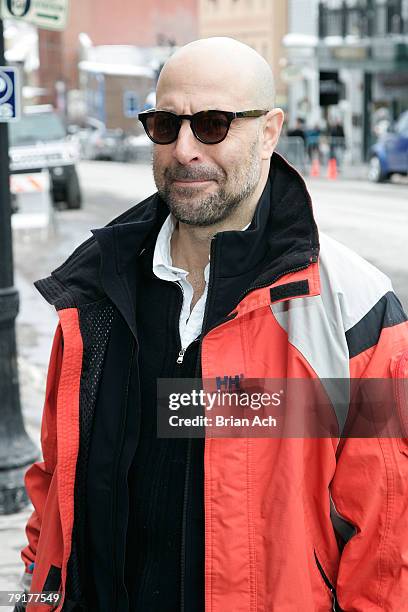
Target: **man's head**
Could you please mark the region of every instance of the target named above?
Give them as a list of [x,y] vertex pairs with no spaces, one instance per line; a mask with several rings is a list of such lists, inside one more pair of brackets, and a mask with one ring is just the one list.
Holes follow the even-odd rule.
[[270,112],[258,118],[239,118],[232,121],[226,138],[218,144],[204,144],[194,136],[188,120],[183,121],[176,141],[165,145],[155,144],[153,158],[154,177],[159,192],[176,218],[183,223],[198,226],[209,226],[227,219],[242,206],[259,198],[267,179],[270,160],[278,139],[283,119],[283,111],[274,108],[274,85],[271,70],[266,61],[249,46],[229,38],[210,38],[193,42],[178,50],[164,65],[157,86],[156,109],[191,115],[204,110],[242,111],[251,110],[266,110]]

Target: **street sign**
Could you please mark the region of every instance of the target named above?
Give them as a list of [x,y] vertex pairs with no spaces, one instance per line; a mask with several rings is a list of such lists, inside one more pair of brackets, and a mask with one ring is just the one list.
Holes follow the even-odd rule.
[[138,115],[140,108],[140,104],[139,97],[137,93],[133,91],[125,91],[123,97],[123,112],[125,117],[130,118],[134,118]]
[[338,105],[342,91],[342,85],[339,79],[338,71],[333,71],[329,72],[325,71],[320,73],[319,88],[320,97],[319,95],[319,102],[321,107],[327,107],[333,105]]
[[17,67],[10,67],[0,66],[0,122],[10,122],[19,120],[21,112],[20,96],[19,73]]
[[21,19],[30,22],[40,28],[54,30],[61,30],[65,29],[67,23],[68,5],[69,0],[0,0],[0,5],[1,9],[0,14],[3,19]]

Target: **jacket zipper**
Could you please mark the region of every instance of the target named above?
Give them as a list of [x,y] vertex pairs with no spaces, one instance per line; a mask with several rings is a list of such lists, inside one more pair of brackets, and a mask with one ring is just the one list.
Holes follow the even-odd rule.
[[[188,499],[188,489],[191,465],[191,437],[188,440],[186,455],[186,461],[184,485],[181,534],[180,573],[180,612],[184,612],[185,608],[185,563],[186,541],[186,528]],[[180,367],[183,363],[184,355],[188,348],[189,347],[184,348],[182,347],[179,352],[176,362]],[[180,288],[182,296],[182,300],[184,300],[184,291],[181,284],[177,282],[174,284]],[[179,322],[183,305],[182,301],[178,319],[178,331],[179,329]],[[181,346],[181,338],[179,332],[180,344]]]
[[186,463],[184,487],[183,507],[182,520],[181,543],[181,565],[180,588],[180,611],[185,612],[185,564],[186,542],[186,526],[187,518],[188,496],[188,491],[191,463],[191,438],[188,439],[187,450]]
[[178,359],[177,357],[176,363],[180,365],[183,363],[184,355],[187,349],[186,348],[182,348],[179,352],[178,355]]
[[[183,363],[184,355],[188,347],[184,348],[181,346],[176,362],[176,363],[180,365]],[[177,286],[180,287],[182,294],[182,306],[180,311],[179,318],[180,320],[181,313],[183,306],[185,294],[184,295],[184,290],[182,284],[178,281],[174,281]],[[180,346],[181,344],[181,336],[180,338]]]
[[327,576],[320,563],[315,550],[314,555],[316,564],[318,569],[325,584],[329,590],[332,596],[332,609],[331,607],[332,612],[342,612],[338,604],[336,591]]
[[[124,436],[126,424],[127,409],[129,394],[129,390],[131,375],[136,348],[136,344],[135,340],[132,344],[132,349],[125,391],[124,414],[122,414],[122,418],[120,430],[120,441],[114,473],[115,475],[113,483],[112,506],[112,527],[114,531],[116,530],[117,520],[117,486],[120,462],[124,441]],[[115,547],[116,538],[112,538],[112,556],[114,579],[114,596],[115,608],[117,607],[118,587],[118,573],[116,554],[116,545]]]

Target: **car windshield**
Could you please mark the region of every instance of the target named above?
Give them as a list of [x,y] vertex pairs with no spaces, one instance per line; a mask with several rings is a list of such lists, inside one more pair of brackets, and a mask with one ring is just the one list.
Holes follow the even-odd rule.
[[10,128],[9,134],[11,146],[30,144],[38,142],[45,142],[64,139],[66,135],[66,132],[62,121],[55,113],[42,113],[34,114],[27,115],[22,115],[20,120],[9,124]]

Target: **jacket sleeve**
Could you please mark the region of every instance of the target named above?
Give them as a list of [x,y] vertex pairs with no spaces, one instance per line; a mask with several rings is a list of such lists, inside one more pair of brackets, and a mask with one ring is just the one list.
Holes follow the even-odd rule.
[[28,574],[32,574],[34,566],[38,542],[48,491],[57,461],[57,434],[56,415],[57,395],[62,361],[63,345],[61,326],[58,325],[53,342],[47,378],[45,402],[43,412],[41,430],[41,444],[43,461],[34,463],[27,471],[25,477],[25,484],[28,495],[35,509],[29,519],[26,526],[26,533],[29,544],[22,550],[21,555],[25,565],[25,573],[22,580],[25,590],[29,587],[30,580]]
[[[345,437],[340,442],[337,455],[337,467],[331,486],[331,495],[335,508],[339,515],[354,527],[354,534],[346,543],[341,554],[336,590],[340,609],[346,612],[408,612],[408,445],[407,441],[408,405],[407,389],[408,377],[408,322],[402,312],[391,319],[384,318],[375,343],[354,356],[350,363],[351,377],[363,379],[363,383],[373,386],[374,394],[383,393],[392,396],[392,401],[386,401],[387,411],[391,406],[397,415],[398,425],[389,436],[382,420],[376,422],[377,413],[372,412],[375,429],[379,435],[373,435],[368,431],[360,437]],[[369,410],[374,410],[379,404],[372,400]]]

